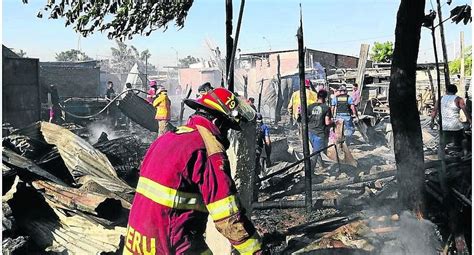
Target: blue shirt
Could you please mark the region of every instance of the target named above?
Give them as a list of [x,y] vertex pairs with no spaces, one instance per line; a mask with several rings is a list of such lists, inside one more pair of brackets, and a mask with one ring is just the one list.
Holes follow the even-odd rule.
[[[331,105],[332,106],[336,106],[337,102],[337,97],[333,97],[335,98],[332,98]],[[349,97],[348,102],[349,105],[353,105],[353,98],[351,97]]]

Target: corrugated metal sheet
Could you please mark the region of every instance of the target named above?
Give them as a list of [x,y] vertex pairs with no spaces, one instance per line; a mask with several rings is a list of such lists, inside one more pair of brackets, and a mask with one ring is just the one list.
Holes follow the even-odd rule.
[[153,132],[157,132],[158,128],[158,124],[155,119],[155,115],[156,111],[154,107],[146,101],[134,93],[127,93],[124,98],[120,101],[118,106],[122,113],[138,124],[147,129]]
[[32,184],[36,189],[42,191],[47,199],[57,204],[58,207],[73,210],[78,210],[107,219],[115,219],[119,217],[122,208],[119,200],[110,198],[104,195],[75,188],[69,188],[46,181],[33,181]]
[[67,186],[67,184],[63,181],[35,164],[30,160],[17,154],[9,149],[3,148],[2,153],[2,161],[4,164],[28,171],[49,180],[62,185]]
[[68,216],[61,210],[53,209],[59,218],[58,220],[43,218],[30,220],[25,226],[30,236],[40,247],[44,247],[46,251],[64,254],[102,254],[106,252],[116,253],[120,247],[120,237],[126,234],[126,227],[107,228],[89,220],[89,219],[79,215]]
[[131,187],[121,180],[118,177],[112,165],[104,154],[94,148],[87,142],[70,131],[62,127],[55,124],[45,122],[41,122],[41,131],[47,143],[56,145],[61,156],[76,182],[82,177],[88,175],[95,178],[94,179],[97,183],[111,191],[122,193],[130,193],[134,191]]

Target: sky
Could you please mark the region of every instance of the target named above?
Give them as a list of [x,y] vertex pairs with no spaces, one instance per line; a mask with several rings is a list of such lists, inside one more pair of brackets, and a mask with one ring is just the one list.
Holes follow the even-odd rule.
[[[396,15],[400,2],[395,0],[278,0],[252,0],[246,2],[238,46],[242,53],[276,50],[297,49],[296,33],[299,23],[299,2],[303,8],[303,24],[305,47],[353,56],[358,56],[361,42],[372,45],[376,41],[394,41]],[[70,49],[80,49],[92,58],[106,58],[112,54],[110,48],[117,44],[108,38],[106,33],[97,32],[85,38],[74,32],[72,27],[64,27],[65,19],[48,19],[46,13],[42,19],[35,16],[47,2],[46,0],[36,0],[24,5],[21,0],[3,0],[2,23],[2,42],[7,47],[25,51],[28,57],[38,58],[42,61],[54,61],[55,54]],[[223,51],[225,47],[225,0],[195,0],[186,19],[184,28],[179,29],[171,23],[166,31],[160,30],[155,31],[149,36],[137,36],[125,43],[135,45],[140,51],[148,49],[152,55],[150,62],[159,67],[176,64],[177,58],[182,58],[188,55],[207,58],[209,51],[205,41],[209,40]],[[459,42],[460,32],[464,31],[465,45],[472,45],[472,24],[455,24],[448,20],[444,25],[449,60],[459,54]],[[431,62],[434,58],[431,35],[428,29],[422,28],[419,57],[418,62]],[[467,0],[453,0],[451,5],[447,5],[445,0],[441,0],[444,19],[448,16],[450,10],[455,6],[471,3]],[[240,2],[234,0],[234,32],[236,26]],[[426,0],[425,14],[432,8],[432,4],[436,4],[435,0]],[[438,44],[438,51],[441,60],[441,46]]]

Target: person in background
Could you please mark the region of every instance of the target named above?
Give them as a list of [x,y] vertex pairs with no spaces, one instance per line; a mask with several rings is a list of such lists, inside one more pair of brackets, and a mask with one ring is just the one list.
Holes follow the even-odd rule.
[[177,95],[181,95],[182,93],[182,89],[181,85],[178,84],[176,88],[175,94]]
[[253,97],[249,97],[248,100],[249,105],[257,112],[257,109],[255,105],[255,99]]
[[338,95],[332,99],[331,106],[332,115],[338,120],[344,121],[344,133],[346,144],[349,145],[351,141],[352,136],[355,131],[355,129],[353,121],[353,117],[357,117],[357,111],[351,97],[347,95],[346,87],[342,84],[338,89]]
[[361,96],[358,84],[356,83],[354,83],[353,86],[353,90],[351,96],[353,103],[356,108],[359,106],[360,102]]
[[[463,111],[469,124],[472,124],[471,117],[466,109],[466,105],[464,99],[456,95],[457,91],[457,87],[455,85],[449,84],[446,89],[447,94],[441,97],[441,106],[442,128],[442,132],[444,144],[452,143],[454,150],[459,151],[462,146],[462,141],[464,137],[463,128],[464,128],[463,124],[460,119],[460,110]],[[438,112],[438,105],[436,102],[434,108],[431,114],[432,122],[436,116]]]
[[107,88],[106,92],[105,97],[108,101],[111,101],[114,97],[115,99],[116,94],[114,89],[114,85],[112,81],[108,81],[107,84]]
[[[299,123],[301,118],[301,110],[300,95],[300,91],[298,90],[294,91],[288,104],[288,111],[290,115],[291,117],[292,115],[292,123],[297,122]],[[317,93],[311,90],[310,87],[310,80],[306,78],[305,82],[306,96],[307,106],[316,102],[317,100]]]
[[[312,146],[314,152],[322,149],[328,146],[328,142],[330,126],[333,124],[331,110],[326,103],[326,99],[328,95],[327,91],[321,89],[318,93],[318,101],[308,107],[308,124],[309,136]],[[311,161],[315,165],[316,161],[319,161],[319,166],[324,167],[321,155],[319,153],[316,159]]]
[[209,82],[205,82],[205,83],[199,86],[198,89],[198,95],[195,96],[198,98],[199,98],[205,95],[210,91],[214,89]]
[[155,100],[157,92],[157,84],[156,80],[151,80],[149,83],[150,89],[148,91],[147,97],[147,101],[151,104],[153,104],[154,99]]
[[49,114],[49,122],[52,123],[58,123],[62,122],[61,113],[61,109],[59,103],[59,97],[57,89],[55,85],[51,84],[49,88],[48,96]]
[[[127,94],[129,93],[133,93],[132,86],[132,84],[128,82],[125,85],[125,89],[127,90]],[[130,124],[131,122],[129,117],[125,116],[125,124],[128,129],[130,126]]]
[[168,123],[170,119],[170,109],[171,103],[169,98],[167,94],[167,90],[162,86],[158,86],[157,88],[155,101],[154,99],[153,104],[153,105],[156,109],[156,113],[155,118],[158,122],[158,137],[162,135],[167,131],[169,123]]
[[430,107],[433,103],[433,94],[431,90],[428,86],[426,86],[421,96],[420,111],[421,114],[427,114],[427,112]]
[[240,101],[233,93],[224,88],[216,88],[199,98],[185,100],[185,104],[196,111],[189,117],[187,124],[167,133],[155,140],[148,150],[140,168],[140,174],[133,203],[130,210],[123,254],[212,254],[205,241],[206,224],[210,215],[215,227],[232,245],[240,254],[259,255],[264,253],[261,240],[253,224],[241,206],[234,181],[231,175],[229,162],[226,151],[230,145],[227,136],[229,129],[240,130],[239,122],[253,120],[254,112],[244,101]]
[[262,171],[264,171],[265,167],[271,166],[271,157],[270,159],[271,151],[271,144],[269,127],[263,123],[263,118],[261,114],[257,113],[256,119],[257,123],[256,128],[257,133],[256,136],[257,140],[256,145],[256,176],[259,176]]
[[[118,111],[117,110],[116,104],[112,103],[111,103],[107,109],[107,117],[111,124],[112,125],[115,127],[119,126],[118,125],[117,114]],[[107,83],[108,87],[107,88],[105,97],[106,99],[109,103],[116,97],[116,93],[114,89],[114,85],[112,81],[108,81]]]

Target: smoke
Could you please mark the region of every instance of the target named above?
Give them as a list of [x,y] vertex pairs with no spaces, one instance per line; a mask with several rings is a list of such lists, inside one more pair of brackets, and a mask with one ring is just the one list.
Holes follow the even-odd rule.
[[113,128],[112,128],[104,122],[93,122],[86,127],[89,131],[90,135],[88,138],[89,143],[93,144],[97,143],[98,139],[102,133],[103,132],[105,132],[108,136],[109,141],[118,137],[116,133]]
[[399,227],[399,229],[393,232],[393,236],[391,236],[391,240],[385,242],[381,250],[380,254],[387,255],[414,255],[437,254],[441,246],[440,240],[437,233],[436,225],[430,221],[425,219],[419,219],[411,212],[407,211],[403,211],[398,222],[393,222],[393,227]]

